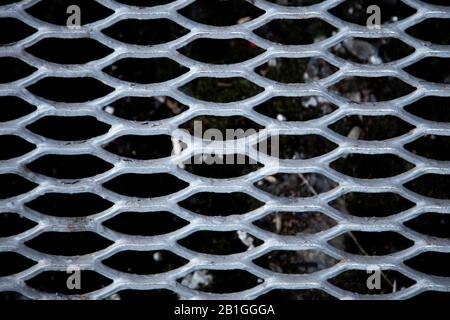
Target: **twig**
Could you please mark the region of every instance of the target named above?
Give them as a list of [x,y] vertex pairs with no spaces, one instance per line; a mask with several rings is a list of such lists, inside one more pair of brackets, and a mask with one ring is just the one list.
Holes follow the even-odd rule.
[[[360,252],[361,253],[366,256],[370,256],[369,255],[359,242],[356,237],[351,230],[347,233],[354,242]],[[314,195],[318,195],[317,191],[315,189],[309,182],[303,174],[299,173],[298,175],[302,181],[304,185],[306,185],[310,192],[314,194]],[[396,290],[396,287],[390,280],[382,270],[380,273],[388,284],[393,288],[393,292],[397,291]]]

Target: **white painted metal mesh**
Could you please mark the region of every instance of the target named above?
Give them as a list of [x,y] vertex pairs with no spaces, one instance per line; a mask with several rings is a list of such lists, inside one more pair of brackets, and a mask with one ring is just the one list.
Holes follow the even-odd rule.
[[[319,289],[337,298],[409,298],[426,291],[450,291],[450,279],[419,272],[403,262],[425,252],[450,252],[450,243],[445,239],[424,235],[405,227],[402,223],[427,212],[450,213],[449,200],[427,197],[406,188],[405,184],[425,174],[450,175],[448,162],[428,159],[404,150],[405,145],[427,135],[449,136],[448,124],[425,120],[407,112],[404,108],[428,95],[450,97],[449,84],[438,84],[416,78],[402,69],[428,57],[450,57],[450,47],[419,40],[406,33],[406,29],[432,17],[450,19],[450,8],[413,0],[403,0],[404,4],[415,9],[415,13],[403,19],[373,30],[341,20],[327,10],[345,1],[329,0],[305,7],[282,6],[262,0],[250,1],[264,13],[245,23],[224,27],[216,27],[195,22],[177,12],[195,1],[180,0],[153,7],[134,7],[110,0],[96,0],[100,4],[112,10],[112,14],[74,30],[42,21],[24,11],[41,1],[29,0],[0,6],[0,18],[15,18],[36,29],[35,33],[12,44],[0,46],[0,57],[14,57],[38,69],[17,81],[0,84],[0,96],[15,96],[36,107],[34,111],[20,118],[1,123],[0,136],[15,135],[35,145],[35,149],[16,158],[0,161],[0,175],[16,174],[36,184],[32,190],[0,200],[0,211],[17,213],[38,224],[29,230],[0,239],[0,251],[17,253],[38,263],[17,273],[0,278],[0,292],[13,291],[34,299],[55,298],[53,294],[31,287],[27,281],[45,271],[66,271],[71,264],[113,280],[110,284],[74,297],[106,298],[124,289],[150,290],[167,288],[183,298],[210,298],[253,299],[274,289]],[[180,160],[189,158],[197,152],[187,135],[174,131],[182,124],[200,115],[205,116],[244,116],[266,128],[269,134],[319,135],[338,145],[334,150],[318,157],[304,160],[278,160],[268,156],[259,158],[263,167],[245,176],[228,179],[212,179],[192,174],[176,165]],[[397,61],[378,65],[357,64],[337,57],[328,50],[350,37],[380,38],[394,36],[415,49],[414,53]],[[98,60],[72,65],[52,63],[38,58],[23,50],[49,37],[56,38],[90,38],[112,49],[112,53]],[[166,18],[187,29],[188,33],[170,42],[150,46],[126,44],[105,35],[101,30],[127,19],[155,19]],[[254,58],[237,64],[215,65],[196,61],[181,54],[176,50],[200,38],[228,39],[243,38],[263,49],[263,53]],[[318,18],[335,27],[338,31],[325,40],[305,45],[282,45],[257,36],[253,31],[275,19],[303,19]],[[115,62],[128,57],[148,59],[158,57],[168,58],[188,68],[187,72],[167,82],[152,84],[131,83],[117,79],[101,71]],[[329,280],[347,270],[366,270],[369,265],[378,265],[384,270],[394,270],[415,281],[413,285],[389,294],[362,296],[355,292],[334,286]],[[285,84],[268,79],[255,72],[255,68],[275,58],[320,57],[339,69],[327,78],[302,84]],[[349,101],[328,88],[342,80],[353,76],[366,77],[395,77],[413,87],[415,91],[391,101],[359,103]],[[189,146],[183,153],[161,159],[145,160],[127,159],[106,151],[102,146],[124,135],[163,135],[175,136]],[[402,136],[380,141],[355,140],[338,134],[327,126],[349,115],[380,116],[393,115],[416,127]],[[188,110],[172,118],[142,123],[128,121],[105,112],[104,108],[121,98],[130,96],[168,96],[187,106]],[[84,141],[71,142],[49,139],[27,130],[27,126],[48,115],[67,116],[92,116],[111,127],[107,133]],[[258,113],[252,108],[277,96],[320,96],[338,107],[336,111],[320,118],[304,122],[276,120]],[[77,103],[53,102],[30,92],[27,88],[48,77],[72,78],[91,77],[112,88],[112,92],[93,100]],[[333,170],[329,164],[349,153],[368,154],[393,154],[413,164],[413,168],[396,176],[379,179],[359,179]],[[394,193],[414,203],[412,208],[396,214],[379,218],[359,217],[343,213],[330,206],[329,202],[350,192]],[[242,77],[264,89],[261,93],[239,102],[219,103],[201,101],[181,92],[179,88],[199,77],[225,78]],[[86,217],[56,217],[37,212],[24,204],[48,193],[77,193],[81,192],[96,194],[113,203],[110,208]],[[102,223],[124,211],[152,212],[167,211],[189,222],[186,226],[164,235],[141,237],[119,233],[105,227]],[[263,244],[242,253],[218,256],[194,252],[176,242],[199,230],[224,231],[242,230],[262,240]],[[382,256],[365,256],[337,250],[328,241],[349,231],[396,232],[413,241],[413,245],[402,251]],[[314,173],[321,174],[336,182],[338,186],[327,192],[307,198],[283,198],[267,193],[255,186],[256,181],[278,173]],[[90,177],[68,180],[53,178],[30,170],[27,165],[45,155],[76,155],[90,154],[113,165],[108,171]],[[270,213],[279,212],[319,211],[337,222],[336,226],[317,234],[290,236],[278,235],[256,227],[252,222]],[[29,247],[26,242],[50,231],[66,232],[91,231],[112,242],[106,248],[81,256],[52,255]],[[151,275],[137,275],[119,271],[102,264],[103,260],[125,250],[149,251],[167,250],[187,260],[186,264],[170,271]],[[255,265],[252,261],[274,250],[309,250],[321,251],[340,262],[332,266],[311,274],[282,274]],[[104,187],[104,183],[127,173],[145,174],[168,173],[187,183],[186,187],[176,192],[155,198],[134,198],[116,193]],[[227,193],[242,192],[262,202],[262,206],[248,213],[216,217],[194,213],[180,206],[179,202],[201,192]],[[245,270],[262,280],[254,286],[239,292],[215,294],[189,288],[177,281],[193,271],[202,270]],[[242,144],[239,151],[252,157],[256,152]]]

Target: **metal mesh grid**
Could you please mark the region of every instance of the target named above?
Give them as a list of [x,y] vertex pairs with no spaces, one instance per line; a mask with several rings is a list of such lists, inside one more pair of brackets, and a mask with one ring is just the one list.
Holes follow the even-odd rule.
[[[404,261],[424,252],[450,252],[449,240],[433,238],[406,228],[402,223],[428,211],[450,214],[448,201],[426,197],[405,188],[404,184],[427,173],[450,174],[448,163],[424,158],[406,151],[403,146],[425,135],[449,135],[448,125],[424,120],[405,111],[404,107],[428,95],[450,96],[449,85],[423,81],[402,70],[426,57],[450,57],[448,46],[434,45],[411,37],[404,30],[430,17],[450,18],[450,8],[412,0],[403,0],[405,4],[416,9],[416,13],[400,21],[372,30],[340,20],[327,11],[343,1],[331,0],[307,7],[286,7],[260,0],[251,1],[252,5],[264,10],[264,14],[248,22],[223,28],[196,23],[176,12],[194,0],[180,0],[154,7],[135,7],[109,0],[96,0],[102,5],[112,10],[112,15],[74,30],[44,22],[24,11],[41,1],[31,0],[1,6],[0,17],[16,18],[37,29],[35,33],[11,45],[0,47],[0,57],[15,57],[38,69],[20,80],[0,85],[0,96],[16,96],[35,106],[35,111],[23,117],[0,124],[0,134],[18,136],[37,146],[34,150],[14,159],[0,161],[0,174],[17,174],[37,184],[31,191],[0,200],[1,212],[17,212],[38,224],[32,229],[0,240],[0,252],[14,251],[38,263],[17,274],[0,279],[0,291],[14,291],[33,299],[56,298],[52,295],[27,286],[26,281],[44,271],[55,270],[66,271],[68,265],[78,265],[84,270],[92,270],[112,280],[110,285],[74,298],[105,298],[123,289],[169,289],[184,298],[210,298],[253,299],[273,289],[320,289],[337,298],[400,299],[412,297],[427,290],[450,291],[449,279],[419,272],[405,265]],[[237,115],[244,116],[265,127],[268,133],[296,135],[317,134],[337,144],[339,148],[311,160],[278,160],[267,156],[258,158],[264,167],[245,176],[229,179],[212,179],[194,175],[177,166],[178,161],[189,158],[197,152],[188,136],[175,130],[181,124],[200,115],[227,116]],[[369,38],[394,37],[415,48],[415,52],[407,57],[391,63],[376,65],[361,65],[338,58],[327,50],[348,38],[357,36]],[[114,50],[112,54],[98,60],[78,65],[55,64],[34,57],[22,49],[49,37],[93,39]],[[168,18],[190,31],[172,42],[151,46],[130,45],[108,37],[100,31],[120,21],[131,18],[138,19]],[[297,85],[283,84],[267,79],[253,71],[256,67],[276,57],[313,57],[322,57],[340,70],[325,79]],[[242,37],[266,51],[253,59],[232,65],[216,65],[197,62],[175,51],[198,38],[232,39]],[[334,286],[327,280],[347,270],[365,270],[370,264],[397,271],[415,281],[414,285],[390,294],[363,296]],[[417,89],[413,92],[393,101],[371,103],[352,103],[327,88],[350,76],[372,77],[393,76]],[[329,125],[348,115],[394,115],[416,127],[409,134],[383,141],[365,141],[346,138],[329,129]],[[89,115],[112,126],[106,134],[82,142],[68,143],[44,138],[27,130],[26,126],[47,115],[69,116]],[[166,83],[140,84],[122,81],[103,72],[103,68],[126,57],[150,58],[167,57],[188,68],[188,72]],[[74,104],[49,101],[31,93],[26,88],[49,76],[56,77],[92,77],[113,88],[113,92],[95,100]],[[49,192],[58,193],[91,192],[115,203],[111,208],[91,216],[80,218],[51,217],[32,210],[23,204]],[[253,31],[274,19],[302,19],[317,17],[339,30],[330,37],[317,43],[295,46],[281,45],[259,37]],[[121,136],[128,135],[174,135],[189,146],[181,154],[162,159],[131,161],[105,151],[101,146]],[[104,111],[104,107],[121,98],[129,96],[169,96],[188,106],[189,110],[169,119],[141,124],[118,118]],[[136,237],[117,233],[103,226],[102,222],[124,211],[148,212],[166,210],[188,221],[188,225],[168,234],[151,237]],[[381,193],[393,192],[415,203],[414,207],[398,214],[376,219],[357,217],[341,213],[327,203],[349,192]],[[304,96],[319,95],[340,108],[331,114],[308,122],[279,121],[259,114],[252,108],[275,96]],[[243,253],[221,256],[196,253],[179,245],[176,241],[198,230],[243,230],[264,241],[262,245]],[[331,169],[328,164],[348,153],[371,154],[394,154],[415,165],[413,169],[396,176],[382,179],[357,179]],[[385,256],[362,256],[339,251],[326,241],[346,232],[355,230],[376,232],[385,231],[397,232],[413,241],[414,245],[400,252]],[[106,248],[87,255],[70,257],[46,254],[25,246],[25,242],[49,231],[91,231],[114,242]],[[25,167],[32,161],[49,154],[66,155],[91,154],[113,165],[110,170],[88,178],[72,180],[61,180],[34,173]],[[199,77],[227,78],[242,77],[264,89],[262,93],[236,103],[223,104],[201,101],[184,94],[178,88]],[[306,211],[318,210],[336,221],[337,226],[317,234],[292,237],[280,236],[257,228],[252,222],[274,211]],[[102,260],[124,250],[163,250],[168,250],[188,260],[187,264],[166,273],[140,276],[120,272],[101,264]],[[337,188],[309,198],[288,199],[274,196],[255,187],[254,183],[277,172],[290,173],[319,173],[336,182]],[[312,274],[301,275],[279,274],[255,265],[252,260],[274,250],[307,250],[318,250],[340,261],[334,266]],[[263,206],[247,214],[216,217],[196,214],[181,207],[176,203],[200,192],[243,192],[263,202]],[[115,193],[101,186],[106,182],[125,173],[151,174],[168,173],[188,183],[187,187],[175,193],[155,198],[132,198]],[[249,289],[237,293],[213,294],[190,289],[176,281],[181,277],[200,269],[217,270],[246,270],[264,281]],[[256,157],[253,149],[240,144],[240,153]]]

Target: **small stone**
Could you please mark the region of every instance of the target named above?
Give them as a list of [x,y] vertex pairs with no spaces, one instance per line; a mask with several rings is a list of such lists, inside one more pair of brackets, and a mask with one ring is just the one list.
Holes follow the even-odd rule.
[[187,275],[182,279],[181,284],[188,287],[192,289],[199,289],[197,288],[208,286],[213,280],[213,278],[211,274],[206,270],[199,270]]
[[250,249],[254,248],[254,239],[250,236],[249,236],[247,232],[238,230],[237,232],[238,236],[242,243],[248,247],[248,249]]
[[383,60],[382,62],[382,59],[377,56],[372,56],[369,58],[369,62],[372,64],[377,64],[375,65],[382,64]]
[[365,61],[369,62],[372,57],[378,57],[378,51],[376,47],[369,43],[369,42],[357,39],[350,38],[343,41],[343,44],[346,49],[354,56],[363,61]]
[[268,66],[271,67],[276,67],[277,65],[277,61],[276,59],[272,59],[268,61]]
[[153,254],[153,259],[158,262],[162,261],[163,260],[161,252],[158,251]]
[[270,183],[276,183],[277,181],[277,179],[273,176],[267,176],[263,179]]
[[115,107],[110,106],[106,106],[104,110],[106,110],[104,111],[110,114],[114,114],[115,109],[113,108]]
[[312,107],[316,107],[318,104],[318,102],[316,98],[314,97],[312,97],[307,100],[308,101],[302,102],[302,105],[307,108]]

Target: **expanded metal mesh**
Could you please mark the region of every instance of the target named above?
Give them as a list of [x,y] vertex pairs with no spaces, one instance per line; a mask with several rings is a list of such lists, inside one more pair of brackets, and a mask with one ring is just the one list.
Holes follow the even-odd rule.
[[[425,291],[450,291],[449,278],[430,275],[407,266],[403,262],[425,252],[450,252],[449,240],[425,235],[405,227],[402,223],[427,212],[450,213],[448,200],[428,197],[412,191],[403,185],[425,174],[450,174],[448,162],[428,159],[405,150],[405,145],[427,135],[449,136],[448,124],[428,121],[406,112],[403,108],[428,95],[450,97],[449,85],[424,81],[409,74],[403,69],[427,57],[450,58],[449,46],[437,45],[417,39],[406,33],[406,29],[432,17],[450,19],[450,8],[412,0],[403,0],[404,4],[416,10],[414,14],[395,22],[385,24],[379,29],[371,29],[344,21],[331,14],[328,10],[345,1],[331,0],[304,7],[283,6],[261,0],[253,0],[250,4],[264,11],[260,16],[240,24],[224,27],[216,27],[195,22],[177,12],[195,1],[181,0],[151,7],[136,7],[109,0],[96,1],[113,12],[105,18],[74,29],[43,22],[25,11],[41,1],[31,0],[0,6],[0,18],[15,18],[36,29],[35,33],[17,42],[0,47],[0,56],[16,58],[38,69],[19,80],[0,84],[0,96],[15,96],[36,107],[34,111],[20,118],[1,123],[0,134],[18,136],[36,146],[32,151],[14,158],[0,161],[0,175],[16,174],[36,184],[32,190],[0,199],[0,212],[14,212],[38,224],[24,232],[0,239],[0,252],[15,252],[38,263],[17,273],[0,278],[0,292],[13,291],[32,299],[65,298],[30,286],[27,281],[46,271],[67,271],[68,266],[78,266],[83,270],[91,270],[112,280],[110,284],[71,298],[103,299],[125,289],[147,290],[168,289],[185,298],[253,299],[275,289],[305,290],[319,289],[337,298],[402,299],[413,297]],[[339,146],[330,152],[311,159],[299,160],[275,159],[269,156],[259,156],[261,168],[244,176],[224,179],[215,179],[194,175],[178,164],[199,152],[187,134],[175,130],[182,124],[200,115],[205,116],[243,116],[263,126],[270,135],[319,135]],[[329,49],[352,37],[377,38],[397,38],[415,49],[413,53],[397,61],[377,65],[358,64],[336,57]],[[49,37],[54,38],[90,38],[112,49],[112,53],[98,60],[73,65],[53,63],[37,58],[23,49]],[[121,42],[105,35],[101,30],[127,19],[155,19],[166,18],[187,29],[188,33],[170,42],[153,45],[134,45]],[[234,64],[218,65],[199,62],[180,54],[177,50],[199,38],[229,39],[242,38],[263,49],[263,53],[249,60]],[[168,58],[188,68],[187,72],[166,82],[148,84],[132,83],[121,80],[101,71],[115,62],[128,57],[141,58]],[[305,19],[318,18],[335,27],[337,31],[325,40],[303,45],[284,45],[259,37],[253,31],[275,19]],[[338,71],[325,78],[300,84],[285,84],[268,79],[253,71],[260,65],[280,57],[299,58],[318,57],[337,67]],[[349,77],[395,77],[415,88],[413,92],[390,101],[360,103],[349,101],[329,88]],[[402,136],[380,141],[359,140],[339,135],[328,126],[349,115],[380,116],[393,115],[416,127]],[[170,135],[184,142],[188,146],[183,152],[166,158],[149,160],[127,159],[104,150],[102,146],[124,135],[163,135]],[[25,127],[48,115],[67,116],[92,116],[111,127],[107,133],[84,141],[69,142],[44,138]],[[384,270],[394,270],[415,281],[413,285],[382,295],[362,295],[333,285],[329,280],[348,270],[365,270],[374,264]],[[142,123],[125,120],[106,112],[104,108],[122,97],[168,96],[187,106],[188,110],[172,118]],[[96,99],[78,103],[53,102],[30,92],[27,88],[48,77],[71,78],[91,77],[112,88],[112,92]],[[393,215],[376,218],[352,216],[335,209],[328,203],[350,192],[379,193],[394,193],[414,203],[412,208]],[[168,211],[190,223],[167,234],[147,237],[128,235],[107,228],[101,223],[125,211],[145,212]],[[217,103],[197,100],[178,89],[200,77],[224,78],[241,77],[263,88],[262,92],[242,101],[227,103]],[[329,164],[351,153],[372,155],[379,154],[394,154],[415,166],[411,169],[396,176],[377,179],[358,179],[332,169]],[[113,203],[110,208],[86,217],[55,217],[34,210],[24,204],[49,193],[73,194],[82,192],[96,194]],[[254,107],[277,96],[295,97],[318,96],[339,107],[336,111],[320,118],[302,122],[273,119],[256,112]],[[393,231],[415,242],[405,250],[382,256],[369,256],[345,252],[334,247],[328,241],[350,231],[379,232]],[[113,165],[107,172],[78,179],[57,179],[33,171],[26,165],[46,155],[76,155],[90,154]],[[125,250],[148,251],[167,250],[187,260],[186,264],[166,272],[149,275],[137,275],[116,270],[101,263],[105,259]],[[50,231],[63,232],[91,231],[113,243],[90,254],[71,256],[45,253],[27,246],[26,242]],[[288,236],[278,235],[256,227],[252,222],[273,212],[302,212],[319,211],[338,223],[333,227],[315,234]],[[180,245],[177,241],[197,232],[204,231],[243,231],[263,241],[261,245],[240,253],[219,256],[196,252]],[[310,274],[282,274],[258,266],[252,261],[274,250],[317,250],[337,260],[333,266]],[[105,188],[104,183],[127,173],[146,174],[167,173],[187,183],[181,190],[159,197],[128,197]],[[320,174],[336,182],[336,187],[329,191],[306,198],[278,197],[262,190],[255,184],[265,177],[281,173],[290,174]],[[262,202],[262,206],[250,212],[225,216],[206,216],[183,208],[177,203],[202,192],[225,193],[242,192]],[[180,280],[195,270],[244,270],[260,279],[254,286],[243,291],[226,293],[210,293],[188,287]],[[238,145],[238,153],[257,158],[255,149],[247,147],[257,141],[250,139]]]

